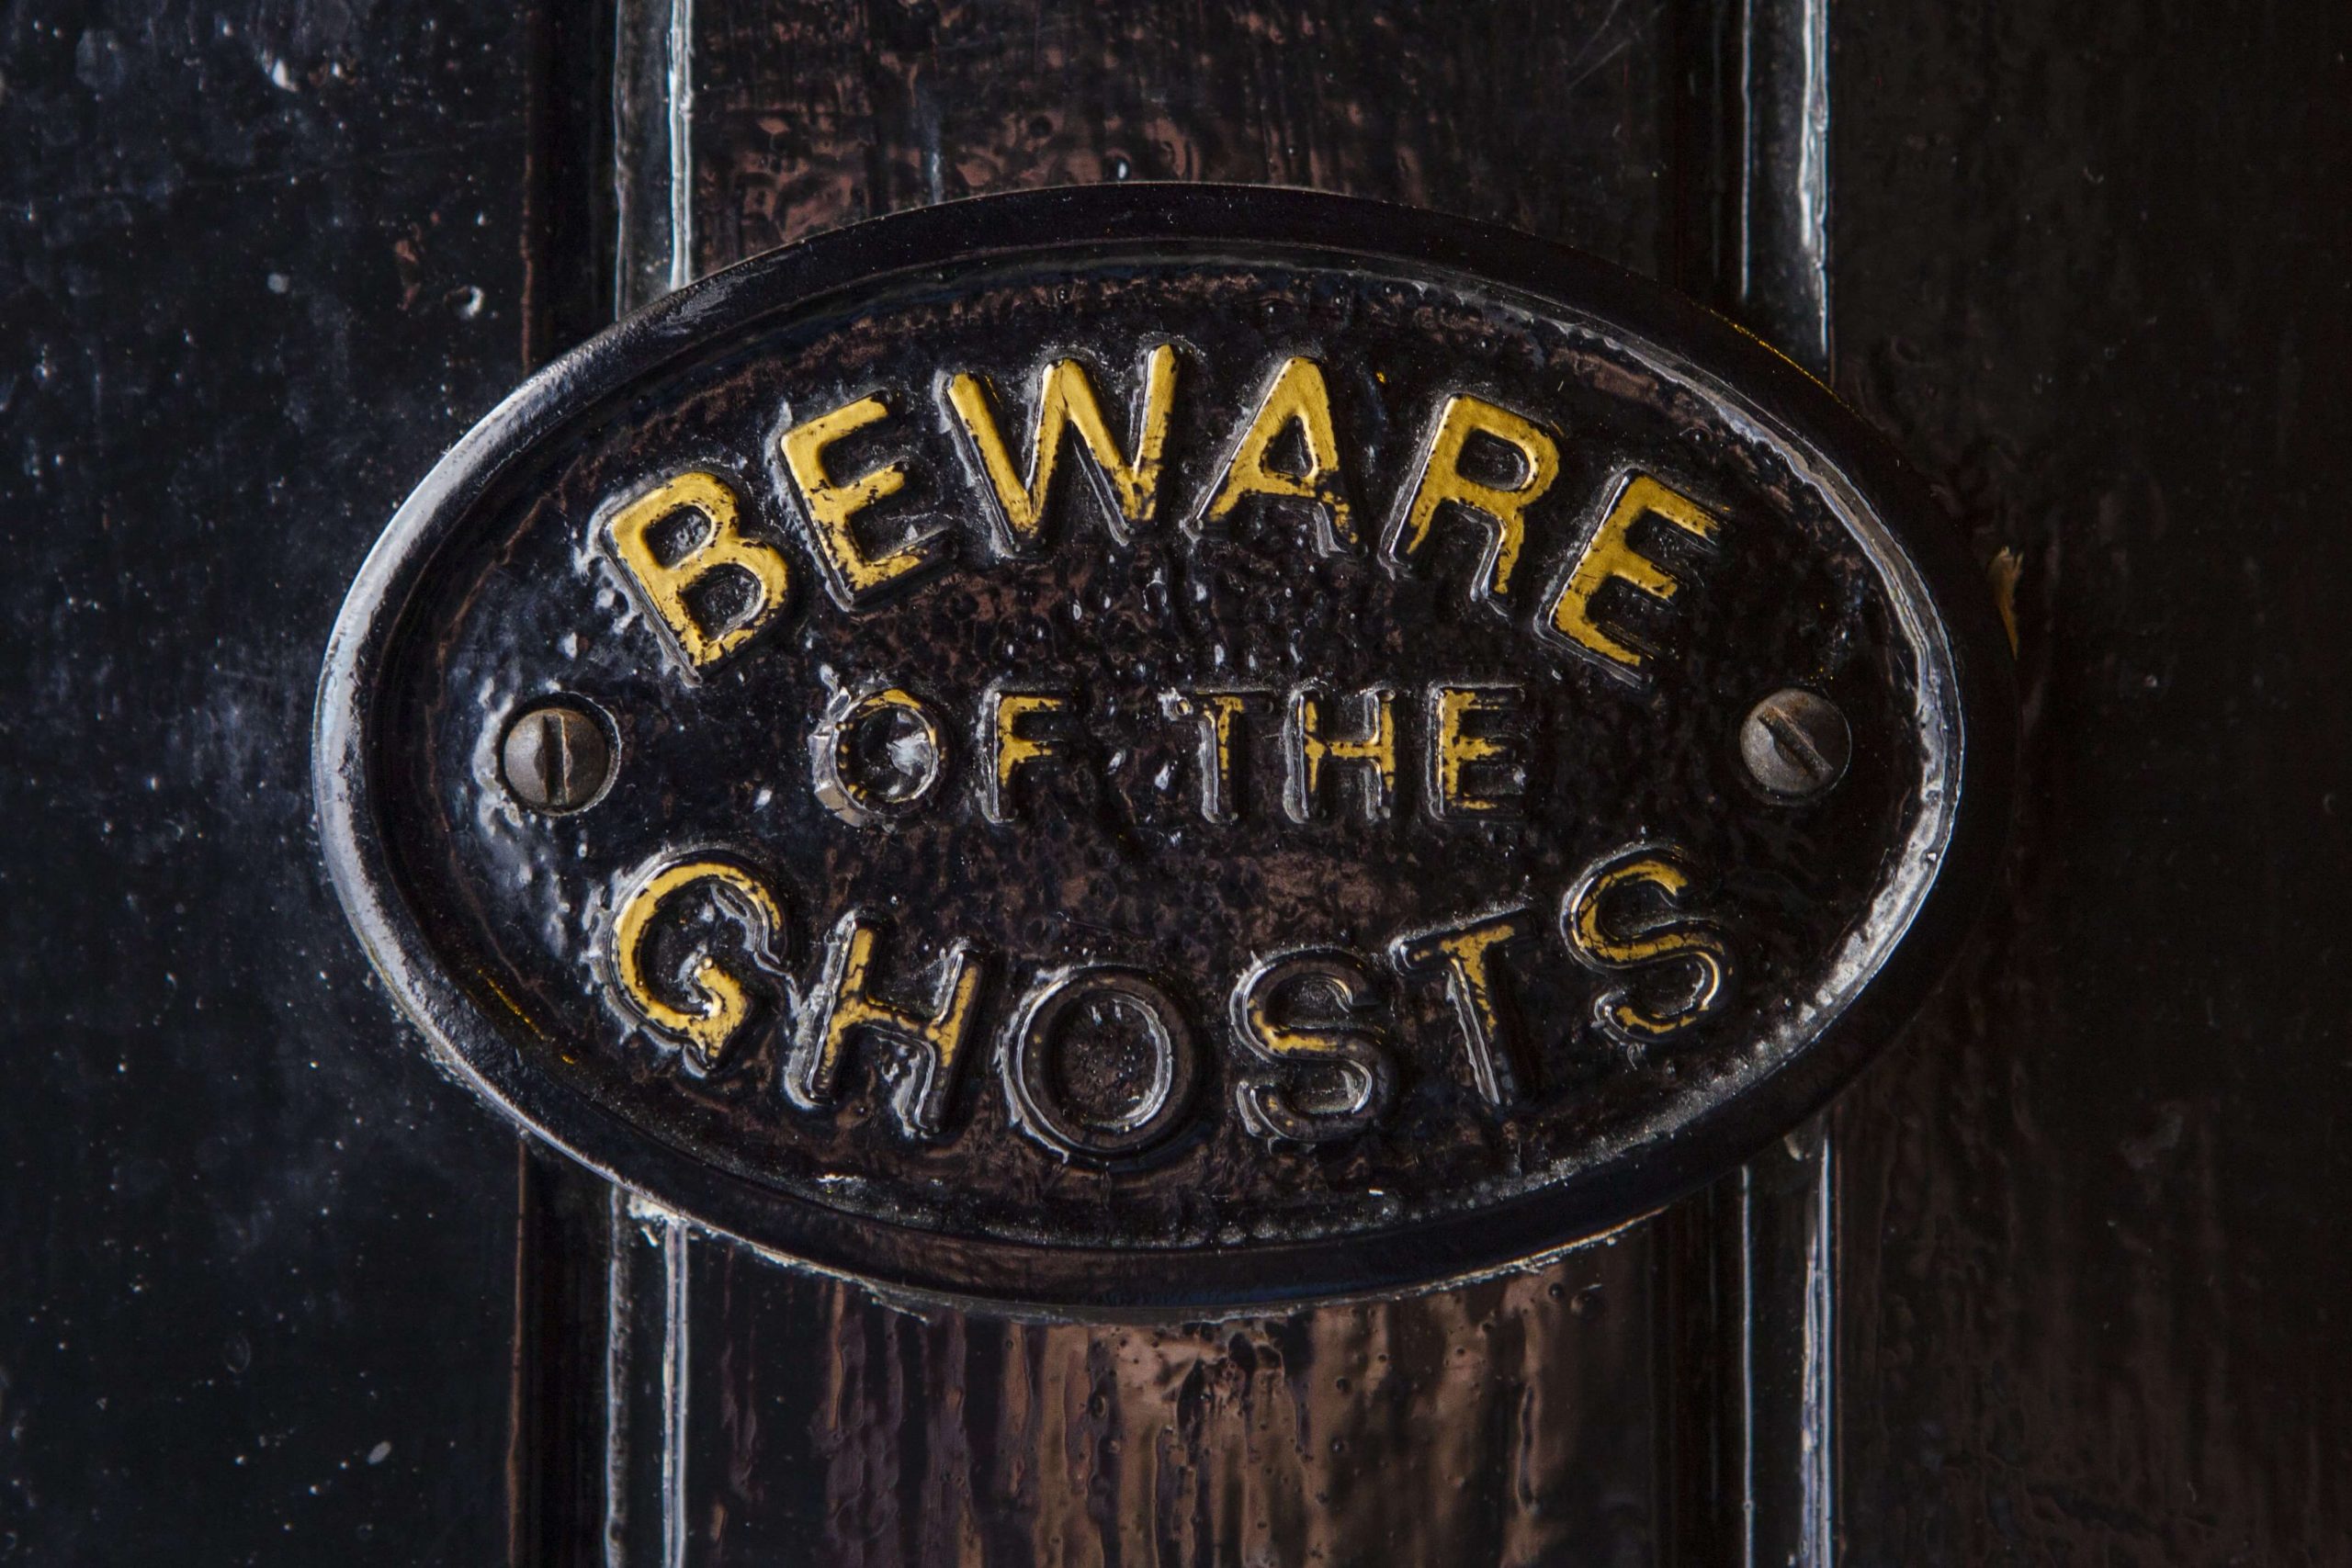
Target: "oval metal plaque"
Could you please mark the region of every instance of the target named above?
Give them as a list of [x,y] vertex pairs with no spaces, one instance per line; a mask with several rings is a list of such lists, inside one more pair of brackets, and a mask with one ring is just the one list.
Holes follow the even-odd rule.
[[1304,193],[1157,186],[1002,197],[882,220],[750,261],[629,320],[532,380],[458,444],[393,520],[343,611],[321,694],[316,786],[337,886],[396,996],[473,1083],[535,1129],[664,1205],[812,1265],[903,1290],[1077,1307],[1217,1305],[1431,1283],[1534,1258],[1638,1215],[1744,1157],[1819,1104],[1898,1023],[1948,953],[2005,827],[2011,729],[2005,650],[1984,588],[1916,483],[1818,386],[1726,325],[1614,269],[1496,229]]

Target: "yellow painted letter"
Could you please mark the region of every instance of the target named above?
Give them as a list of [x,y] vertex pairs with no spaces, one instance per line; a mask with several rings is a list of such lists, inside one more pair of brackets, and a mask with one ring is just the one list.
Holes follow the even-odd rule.
[[1196,726],[1200,809],[1204,819],[1216,824],[1236,819],[1240,804],[1240,782],[1237,777],[1237,722],[1247,702],[1256,694],[1245,689],[1202,689],[1164,691],[1160,699],[1162,713],[1171,720],[1190,720]]
[[907,1069],[893,1096],[893,1108],[902,1129],[909,1136],[934,1135],[941,1128],[984,975],[981,964],[959,945],[947,954],[933,1001],[927,1010],[891,1003],[877,997],[871,976],[878,939],[877,927],[853,912],[842,917],[829,940],[818,985],[805,1003],[783,1080],[793,1102],[814,1109],[831,1100],[849,1038],[859,1032],[876,1035],[900,1048]]
[[1379,1007],[1374,983],[1352,954],[1340,950],[1309,951],[1259,962],[1241,976],[1229,998],[1228,1016],[1242,1050],[1261,1067],[1237,1081],[1234,1099],[1245,1124],[1261,1137],[1314,1143],[1354,1135],[1380,1121],[1394,1098],[1396,1077],[1377,1017]]
[[[708,472],[692,471],[674,477],[615,511],[603,525],[607,547],[623,570],[633,595],[691,677],[742,645],[765,627],[784,605],[790,578],[785,558],[775,547],[741,533],[739,497],[724,480]],[[689,603],[689,594],[721,572],[748,578],[752,592],[750,604],[716,626],[708,626]],[[682,513],[693,513],[700,521],[697,538],[665,561],[653,536],[659,525]]]
[[[1320,366],[1309,359],[1293,356],[1281,365],[1232,452],[1201,521],[1205,525],[1223,525],[1247,496],[1259,495],[1306,501],[1317,507],[1317,547],[1323,555],[1357,546],[1351,509],[1346,498],[1327,387]],[[1300,428],[1304,451],[1304,468],[1295,474],[1268,466],[1272,448],[1294,423]]]
[[[1526,511],[1548,491],[1560,472],[1557,443],[1544,428],[1502,407],[1465,394],[1449,396],[1434,424],[1413,485],[1387,529],[1383,550],[1400,563],[1420,552],[1441,509],[1452,502],[1482,522],[1488,536],[1478,573],[1469,591],[1473,600],[1491,602],[1505,598],[1524,545]],[[1464,450],[1475,435],[1501,443],[1516,454],[1521,472],[1516,484],[1493,486],[1467,478],[1460,471]]]
[[1294,820],[1305,824],[1317,814],[1327,764],[1347,764],[1361,772],[1364,818],[1376,822],[1389,817],[1396,781],[1397,748],[1393,689],[1384,685],[1368,688],[1354,699],[1363,714],[1355,735],[1334,735],[1324,695],[1310,687],[1296,688],[1290,695],[1285,729],[1287,765],[1285,808]]
[[1645,673],[1649,652],[1631,646],[1600,626],[1591,616],[1591,599],[1603,584],[1614,579],[1660,601],[1671,600],[1682,583],[1654,561],[1635,551],[1628,536],[1633,525],[1644,515],[1656,514],[1702,542],[1713,542],[1720,526],[1716,519],[1694,502],[1646,475],[1628,475],[1607,514],[1562,574],[1538,629],[1594,655],[1606,666],[1637,677]]
[[685,1008],[662,995],[643,953],[651,929],[659,915],[698,892],[714,897],[746,930],[746,952],[762,963],[775,964],[773,945],[782,937],[781,915],[771,893],[743,869],[723,861],[693,858],[661,868],[639,883],[624,901],[612,927],[611,972],[629,1007],[660,1032],[682,1043],[694,1065],[706,1072],[719,1067],[752,1010],[752,999],[740,977],[725,969],[708,952],[698,949],[690,953],[692,984],[701,996]]
[[1172,345],[1161,344],[1147,355],[1132,461],[1121,452],[1082,363],[1066,357],[1041,371],[1025,479],[1001,427],[987,387],[975,374],[956,374],[944,383],[944,396],[975,458],[999,552],[1021,556],[1037,547],[1066,434],[1074,430],[1092,461],[1091,468],[1115,538],[1124,544],[1132,532],[1149,526],[1157,512],[1161,460],[1173,402],[1176,355]]
[[871,395],[792,426],[778,438],[784,460],[809,519],[813,541],[831,594],[843,609],[855,609],[869,597],[942,558],[946,544],[944,528],[935,528],[881,555],[870,555],[860,542],[853,520],[876,502],[899,491],[907,480],[904,467],[891,462],[851,480],[835,482],[829,474],[824,457],[826,447],[887,417],[889,410],[880,395]]
[[[1524,721],[1524,692],[1515,684],[1434,685],[1429,690],[1429,808],[1440,819],[1490,818],[1512,814],[1525,787],[1525,772],[1514,728]],[[1482,722],[1474,733],[1473,719]]]
[[981,803],[984,816],[992,823],[1011,821],[1013,803],[1012,784],[1016,773],[1025,765],[1060,753],[1060,737],[1026,731],[1022,721],[1032,716],[1059,713],[1069,706],[1069,698],[1059,694],[991,688],[983,697],[980,739],[986,761],[981,779]]
[[[1679,1033],[1720,1010],[1730,999],[1731,970],[1730,952],[1710,921],[1676,911],[1691,881],[1679,855],[1668,849],[1639,846],[1601,862],[1589,871],[1563,902],[1560,923],[1573,955],[1589,967],[1604,974],[1669,966],[1684,972],[1689,981],[1670,1005],[1659,1010],[1635,1002],[1625,988],[1606,991],[1595,1001],[1595,1018],[1604,1032],[1634,1048]],[[1645,901],[1663,909],[1637,926],[1604,919],[1603,905]]]
[[1487,1105],[1499,1107],[1509,1099],[1512,1051],[1507,1015],[1498,983],[1499,952],[1525,941],[1533,926],[1523,908],[1512,908],[1476,918],[1453,927],[1397,938],[1390,945],[1390,958],[1399,970],[1408,973],[1441,972],[1461,1031],[1463,1052],[1474,1084]]

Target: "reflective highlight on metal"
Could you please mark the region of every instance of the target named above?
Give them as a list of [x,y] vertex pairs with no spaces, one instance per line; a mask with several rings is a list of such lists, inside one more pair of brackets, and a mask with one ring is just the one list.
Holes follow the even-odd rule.
[[1852,756],[1852,734],[1843,716],[1830,700],[1801,688],[1792,687],[1771,694],[1757,705],[1740,727],[1739,750],[1757,784],[1778,797],[1792,800],[1810,799],[1827,793],[1842,778]]
[[[1985,592],[1916,483],[1817,384],[1724,323],[1611,267],[1497,229],[1306,193],[1147,186],[998,197],[876,221],[744,264],[629,320],[533,380],[458,446],[396,518],[345,605],[322,691],[316,781],[336,884],[395,995],[481,1089],[560,1145],[673,1209],[809,1264],[897,1289],[1062,1307],[1207,1307],[1433,1283],[1540,1258],[1646,1212],[1788,1130],[1884,1042],[1954,942],[2006,824],[2011,726],[2005,646]],[[577,692],[609,715],[628,765],[561,818],[526,810],[493,716]]]
[[610,779],[615,759],[604,723],[579,703],[560,700],[535,706],[508,725],[500,752],[502,775],[517,802],[535,811],[559,815],[582,809],[598,798]]

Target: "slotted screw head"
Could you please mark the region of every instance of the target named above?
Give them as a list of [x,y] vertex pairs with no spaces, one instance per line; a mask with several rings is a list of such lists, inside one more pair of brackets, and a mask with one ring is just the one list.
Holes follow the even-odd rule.
[[1802,688],[1791,687],[1770,694],[1753,708],[1740,728],[1739,752],[1756,782],[1771,795],[1789,801],[1809,800],[1824,795],[1841,779],[1851,759],[1852,740],[1849,726],[1841,711],[1826,698]]
[[598,798],[612,773],[613,752],[605,728],[595,716],[575,703],[559,701],[542,704],[525,712],[508,728],[501,747],[501,768],[505,785],[520,804],[536,812],[556,815],[580,810]]

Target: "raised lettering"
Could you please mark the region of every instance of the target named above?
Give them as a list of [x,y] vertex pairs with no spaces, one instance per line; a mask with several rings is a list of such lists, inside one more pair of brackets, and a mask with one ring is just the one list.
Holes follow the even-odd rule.
[[[1723,1010],[1731,998],[1733,970],[1729,950],[1713,921],[1676,912],[1692,880],[1681,855],[1668,847],[1643,845],[1622,852],[1590,867],[1564,899],[1560,922],[1572,953],[1588,967],[1605,974],[1673,967],[1684,971],[1685,982],[1668,1006],[1657,1010],[1636,1002],[1625,987],[1607,990],[1595,1000],[1595,1019],[1605,1032],[1634,1050],[1686,1031]],[[1622,920],[1622,906],[1647,901],[1654,908],[1648,919],[1629,926]],[[1619,918],[1611,918],[1609,906],[1620,906]]]
[[1616,497],[1596,529],[1564,568],[1538,622],[1538,634],[1584,651],[1608,669],[1639,680],[1656,649],[1635,646],[1600,626],[1593,618],[1592,597],[1610,581],[1621,581],[1660,602],[1673,599],[1682,581],[1633,547],[1629,533],[1634,523],[1645,515],[1657,515],[1702,543],[1713,543],[1720,526],[1716,519],[1695,502],[1645,474],[1629,474],[1622,480]]
[[1515,684],[1433,685],[1429,692],[1430,765],[1428,785],[1430,811],[1441,819],[1494,819],[1515,815],[1525,786],[1525,769],[1519,757],[1519,727],[1524,723],[1524,693]]
[[1498,954],[1531,936],[1534,925],[1524,908],[1513,908],[1483,916],[1454,926],[1400,936],[1390,944],[1391,960],[1403,973],[1440,972],[1460,1026],[1463,1052],[1474,1086],[1490,1107],[1504,1105],[1512,1077],[1510,1031],[1498,981]]
[[819,981],[801,1007],[800,1024],[786,1064],[783,1085],[791,1100],[813,1110],[832,1100],[848,1042],[859,1033],[876,1037],[899,1048],[906,1068],[891,1099],[894,1113],[907,1135],[927,1137],[940,1132],[984,977],[984,965],[959,943],[946,954],[929,1006],[896,1004],[879,998],[871,976],[879,929],[854,911],[842,917],[827,942]]
[[1397,743],[1393,689],[1378,684],[1356,694],[1351,703],[1359,711],[1358,726],[1352,734],[1334,734],[1325,694],[1312,687],[1295,687],[1289,698],[1284,732],[1286,765],[1285,810],[1295,822],[1306,823],[1318,814],[1326,769],[1335,764],[1351,768],[1361,779],[1361,807],[1366,821],[1385,820],[1390,814],[1397,778]]
[[903,465],[888,462],[852,480],[834,481],[824,457],[827,447],[888,417],[889,410],[883,397],[876,393],[788,427],[778,438],[783,460],[807,513],[817,557],[830,593],[844,610],[854,610],[875,596],[943,559],[948,545],[944,525],[936,525],[879,555],[870,554],[860,539],[854,520],[871,505],[903,490],[908,479]]
[[1162,713],[1171,720],[1190,720],[1196,729],[1200,809],[1204,819],[1213,823],[1227,823],[1237,819],[1241,796],[1236,775],[1238,758],[1236,748],[1238,722],[1246,704],[1261,694],[1245,688],[1204,688],[1187,691],[1168,691],[1161,694]]
[[[1015,1123],[1062,1157],[1108,1162],[1140,1155],[1172,1132],[1195,1089],[1200,1066],[1192,1033],[1174,1000],[1151,978],[1136,971],[1108,966],[1083,966],[1043,975],[1026,996],[1003,1036],[1001,1078]],[[1138,1085],[1129,1085],[1118,1045],[1105,1035],[1137,1042],[1148,1059]],[[1089,1046],[1090,1063],[1073,1063],[1073,1044]],[[1093,1093],[1077,1092],[1081,1082]]]
[[844,820],[861,827],[904,816],[920,806],[936,784],[943,772],[944,743],[942,728],[925,704],[903,689],[888,685],[837,694],[812,731],[809,742],[813,788],[818,799]]
[[[774,621],[785,604],[790,575],[785,557],[774,547],[741,532],[739,496],[726,481],[709,472],[689,471],[667,480],[616,509],[604,524],[605,541],[638,604],[689,679],[749,641]],[[716,625],[707,624],[692,602],[707,587],[730,577],[749,586],[749,599]],[[666,560],[655,536],[659,525],[683,513],[694,514],[698,524],[691,542]]]
[[[1346,493],[1326,381],[1320,366],[1311,359],[1292,356],[1282,363],[1234,446],[1200,520],[1204,525],[1224,525],[1244,500],[1253,495],[1308,502],[1314,510],[1317,549],[1325,556],[1357,545],[1352,511]],[[1295,425],[1299,432],[1304,459],[1295,473],[1271,465],[1276,443]]]
[[1069,696],[1056,693],[992,687],[983,695],[980,734],[985,761],[981,776],[981,803],[984,815],[991,822],[1002,823],[1012,819],[1015,775],[1024,767],[1060,754],[1064,737],[1041,731],[1029,722],[1033,717],[1060,714],[1069,706]]
[[1352,954],[1333,950],[1293,953],[1261,961],[1240,977],[1229,998],[1230,1022],[1246,1055],[1272,1071],[1246,1075],[1235,1084],[1236,1105],[1246,1125],[1261,1137],[1318,1143],[1354,1135],[1383,1117],[1395,1095],[1396,1076],[1376,1016],[1374,980]]
[[1026,472],[1017,465],[981,377],[961,372],[944,380],[942,393],[975,465],[999,553],[1011,556],[1033,553],[1039,542],[1066,434],[1074,431],[1092,462],[1088,467],[1114,537],[1121,543],[1153,522],[1157,509],[1162,457],[1172,406],[1177,355],[1172,344],[1161,344],[1148,352],[1133,424],[1132,460],[1119,449],[1082,362],[1070,357],[1053,362],[1041,370]]
[[[1449,396],[1432,424],[1411,484],[1384,535],[1383,550],[1391,558],[1402,563],[1421,552],[1442,511],[1450,506],[1483,526],[1487,536],[1479,566],[1468,591],[1473,601],[1494,603],[1505,597],[1524,546],[1526,511],[1547,492],[1560,473],[1557,442],[1542,427],[1506,408],[1464,393]],[[1520,475],[1511,485],[1493,485],[1465,477],[1461,467],[1465,446],[1480,436],[1505,446],[1515,454]]]
[[656,1031],[680,1043],[690,1064],[706,1073],[722,1067],[753,1010],[753,999],[741,978],[720,964],[705,945],[695,945],[685,954],[682,976],[698,995],[685,1007],[669,998],[647,960],[648,941],[661,917],[682,908],[698,895],[711,897],[742,930],[749,964],[782,978],[782,957],[775,950],[784,934],[776,899],[758,879],[738,864],[709,858],[691,858],[662,866],[638,881],[622,901],[611,929],[611,972],[626,1004]]

